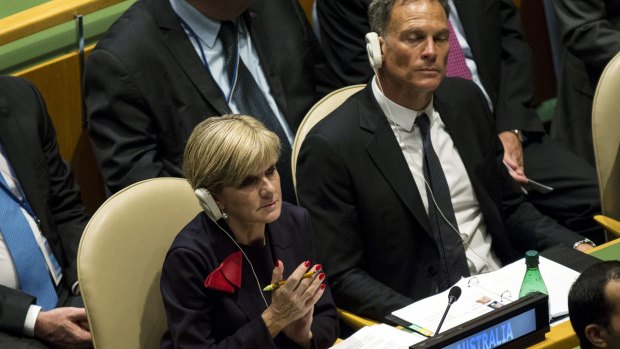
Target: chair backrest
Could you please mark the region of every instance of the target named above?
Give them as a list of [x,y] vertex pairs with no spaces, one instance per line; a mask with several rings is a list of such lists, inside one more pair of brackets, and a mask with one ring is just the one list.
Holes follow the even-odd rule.
[[158,348],[161,337],[167,325],[159,288],[160,275],[164,258],[176,235],[202,209],[187,180],[179,178],[156,178],[134,184],[113,195],[97,210],[84,231],[78,253],[78,276],[81,291],[96,349],[141,348]]
[[620,54],[617,54],[608,64],[602,74],[598,83],[593,101],[592,122],[592,130],[597,173],[600,191],[602,210],[603,214],[616,220],[620,220]]
[[293,183],[296,188],[296,169],[297,157],[302,144],[308,132],[321,120],[342,104],[346,99],[366,86],[365,84],[359,84],[344,87],[330,93],[317,102],[306,114],[298,129],[294,140],[291,165],[292,167]]

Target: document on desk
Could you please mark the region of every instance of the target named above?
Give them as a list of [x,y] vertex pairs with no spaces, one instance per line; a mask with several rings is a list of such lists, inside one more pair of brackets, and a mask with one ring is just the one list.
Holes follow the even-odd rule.
[[330,348],[339,349],[407,349],[412,345],[427,339],[424,337],[414,333],[410,333],[385,324],[376,324],[378,325],[367,326],[362,328],[345,340]]
[[[519,294],[521,283],[525,273],[525,261],[521,259],[496,271],[461,279],[456,285],[460,287],[462,291],[460,298],[452,305],[441,330],[444,331],[492,311],[517,299]],[[569,289],[579,275],[576,271],[541,256],[539,267],[549,293],[550,316],[556,318],[568,314],[567,298]],[[436,329],[447,305],[449,289],[439,294],[426,298],[393,312],[392,315],[414,325],[411,329],[422,328],[432,332]]]

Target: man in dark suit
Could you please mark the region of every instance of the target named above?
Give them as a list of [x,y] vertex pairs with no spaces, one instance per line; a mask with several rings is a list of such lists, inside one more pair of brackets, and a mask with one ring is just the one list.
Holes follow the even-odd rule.
[[[306,112],[320,96],[331,90],[328,69],[317,41],[297,0],[272,1],[260,0],[254,2],[238,0],[224,2],[211,0],[144,0],[136,3],[114,24],[100,41],[88,60],[85,75],[85,99],[90,119],[90,131],[95,153],[108,189],[115,192],[130,184],[147,178],[183,175],[180,166],[185,143],[194,126],[206,117],[237,112],[253,115],[268,125],[264,116],[242,108],[230,91],[239,89],[241,69],[235,70],[235,76],[229,76],[224,42],[219,31],[223,23],[232,21],[236,28],[237,48],[233,53],[245,63],[267,104],[283,131],[279,133],[284,149],[290,146],[296,130]],[[290,161],[283,150],[279,171],[283,176],[284,200],[295,201],[290,174]],[[256,94],[243,99],[256,105]]]
[[620,52],[620,2],[612,0],[571,1],[567,0],[557,0],[553,2],[562,28],[562,41],[565,49],[562,55],[561,73],[559,79],[558,100],[556,111],[552,125],[551,133],[554,138],[577,154],[588,160],[591,164],[595,164],[592,136],[592,106],[595,90],[602,72],[609,61]]
[[335,301],[338,306],[378,320],[393,310],[447,288],[463,276],[491,271],[516,259],[527,249],[541,249],[560,243],[571,246],[582,238],[539,213],[525,198],[502,164],[503,150],[496,134],[493,118],[483,95],[473,82],[462,79],[443,79],[448,50],[447,0],[420,0],[409,2],[394,0],[374,0],[370,6],[370,24],[379,36],[379,45],[372,55],[378,58],[376,79],[313,128],[302,145],[297,168],[297,187],[300,204],[309,209],[317,237],[318,253],[330,280]]
[[[0,214],[4,220],[29,222],[30,229],[19,230],[23,234],[32,234],[42,247],[45,239],[49,245],[49,250],[36,248],[25,250],[25,259],[48,258],[55,259],[57,263],[41,263],[44,282],[50,282],[52,297],[55,291],[58,299],[44,305],[41,299],[22,291],[27,282],[19,272],[18,257],[10,242],[8,227],[0,223],[0,348],[46,348],[52,346],[83,348],[91,347],[90,334],[86,324],[86,315],[83,308],[64,307],[74,303],[77,290],[77,251],[82,232],[89,218],[81,202],[79,189],[75,183],[69,167],[61,158],[56,140],[55,132],[41,96],[33,86],[22,79],[2,76],[0,81],[0,189],[3,200],[18,202],[22,214],[10,215],[11,205],[2,205]],[[52,276],[55,272],[62,273],[57,284]]]
[[[515,170],[510,172],[514,179],[522,183],[527,182],[526,177],[555,188],[552,192],[544,194],[530,189],[528,197],[538,210],[555,219],[561,224],[597,242],[604,242],[603,232],[591,217],[600,212],[600,201],[594,168],[581,159],[555,143],[546,135],[538,115],[531,105],[533,90],[530,51],[523,37],[519,14],[512,0],[482,0],[460,1],[450,1],[451,10],[450,18],[467,62],[472,78],[484,92],[496,119],[497,131],[505,150],[504,161]],[[326,57],[343,84],[365,83],[372,75],[372,71],[367,63],[364,36],[370,29],[368,22],[367,11],[370,0],[317,0],[317,12],[320,24],[321,38]]]

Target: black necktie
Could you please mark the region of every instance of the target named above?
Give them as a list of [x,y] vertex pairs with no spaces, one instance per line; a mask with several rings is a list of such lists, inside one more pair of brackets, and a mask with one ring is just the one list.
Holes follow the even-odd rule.
[[[238,54],[237,31],[235,25],[229,21],[222,21],[219,33],[219,37],[223,45],[225,57],[225,64],[232,91],[232,99],[236,104],[242,114],[246,114],[254,117],[258,119],[269,129],[275,133],[280,138],[281,148],[280,158],[277,165],[278,171],[280,175],[283,200],[296,203],[295,193],[294,192],[291,171],[291,145],[282,125],[278,119],[260,88]],[[235,73],[237,74],[235,83]],[[237,68],[235,72],[235,65]]]
[[422,114],[416,118],[415,124],[420,128],[423,142],[424,161],[423,166],[424,177],[427,184],[426,189],[428,201],[428,214],[434,239],[438,247],[441,261],[440,270],[439,290],[443,291],[459,281],[461,277],[470,275],[464,248],[459,232],[453,206],[452,206],[450,190],[444,173],[439,160],[433,148],[430,133],[430,124],[428,115]]

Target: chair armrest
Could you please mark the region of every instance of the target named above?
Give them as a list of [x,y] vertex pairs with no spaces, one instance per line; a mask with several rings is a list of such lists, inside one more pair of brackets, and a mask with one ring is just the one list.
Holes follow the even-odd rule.
[[601,226],[616,238],[620,237],[620,222],[612,218],[602,215],[595,215],[594,218]]
[[357,315],[348,311],[338,308],[337,307],[337,311],[340,317],[344,322],[346,324],[354,330],[358,330],[363,327],[378,324],[378,322]]

